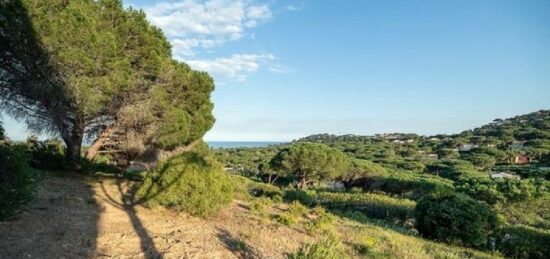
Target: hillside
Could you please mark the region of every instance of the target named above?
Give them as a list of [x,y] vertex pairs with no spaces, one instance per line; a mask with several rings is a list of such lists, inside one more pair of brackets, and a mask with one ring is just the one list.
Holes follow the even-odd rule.
[[[443,193],[463,194],[490,207],[502,221],[501,236],[518,235],[517,240],[530,240],[523,244],[503,245],[500,249],[505,255],[515,257],[544,258],[548,251],[543,249],[550,241],[550,216],[547,212],[550,195],[550,110],[544,110],[507,119],[497,119],[478,128],[451,135],[422,136],[413,134],[392,133],[371,136],[319,134],[306,137],[290,143],[261,148],[215,149],[216,156],[230,172],[263,182],[272,182],[283,189],[295,186],[301,175],[287,173],[289,169],[305,160],[306,169],[321,163],[323,156],[315,158],[312,165],[307,157],[321,151],[313,149],[294,158],[289,157],[295,146],[326,146],[332,148],[330,152],[342,152],[350,159],[350,167],[337,176],[319,176],[311,186],[314,191],[309,191],[298,198],[303,204],[321,205],[337,214],[352,218],[356,216],[380,220],[389,226],[400,227],[412,231],[418,231],[413,214],[415,203]],[[280,170],[280,159],[287,159],[287,166]]]
[[[208,219],[202,219],[162,209],[150,209],[129,204],[124,198],[129,182],[125,180],[101,177],[67,178],[49,175],[42,181],[37,191],[36,199],[25,207],[16,221],[0,223],[0,258],[47,257],[133,258],[242,258],[284,258],[286,254],[295,251],[304,243],[311,243],[322,237],[314,234],[308,234],[305,228],[308,218],[302,218],[303,223],[287,226],[271,220],[266,221],[256,214],[251,207],[253,200],[236,200],[216,216]],[[352,244],[360,242],[361,237],[368,237],[372,246],[372,252],[388,257],[411,257],[434,258],[444,256],[448,258],[470,257],[490,259],[490,255],[469,250],[441,245],[371,224],[358,224],[339,217],[336,224],[339,233],[345,241],[345,250],[353,251]],[[279,214],[289,208],[285,205],[276,203],[269,206],[270,213]]]

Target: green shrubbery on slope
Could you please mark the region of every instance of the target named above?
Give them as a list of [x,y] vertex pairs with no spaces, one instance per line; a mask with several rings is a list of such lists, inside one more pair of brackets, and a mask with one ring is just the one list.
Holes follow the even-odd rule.
[[29,201],[32,197],[33,189],[35,181],[35,172],[32,170],[27,161],[27,157],[24,151],[21,147],[0,143],[0,220],[8,219],[14,216],[20,206]]
[[175,210],[185,212],[193,215],[202,217],[211,215],[216,212],[232,200],[232,186],[228,176],[223,170],[220,164],[205,152],[191,151],[171,158],[159,164],[156,170],[148,173],[143,183],[138,189],[136,195],[137,200],[144,203],[149,206],[161,205]]

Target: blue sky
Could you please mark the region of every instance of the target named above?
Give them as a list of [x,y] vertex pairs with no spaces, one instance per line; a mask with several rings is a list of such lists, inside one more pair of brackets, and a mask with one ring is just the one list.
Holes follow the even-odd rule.
[[[262,140],[285,141],[316,133],[355,134],[370,134],[388,132],[409,132],[423,134],[454,133],[482,125],[495,119],[550,108],[550,0],[412,1],[373,0],[357,1],[200,1],[196,0],[160,1],[125,0],[126,5],[144,9],[150,21],[163,29],[174,46],[174,56],[195,68],[210,72],[217,82],[214,95],[216,126],[205,136],[206,140]],[[9,135],[13,138],[23,138],[26,133],[20,125],[4,117]]]

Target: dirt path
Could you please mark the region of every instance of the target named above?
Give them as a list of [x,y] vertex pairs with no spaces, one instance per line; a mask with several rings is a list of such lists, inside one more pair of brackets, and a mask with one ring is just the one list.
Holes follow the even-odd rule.
[[282,258],[286,252],[295,250],[308,236],[295,229],[260,223],[241,202],[235,202],[214,218],[206,220],[188,216],[162,209],[149,209],[133,205],[123,196],[127,191],[127,182],[114,179],[85,180],[78,178],[49,177],[42,181],[38,189],[35,200],[25,207],[18,220],[0,223],[0,258]]

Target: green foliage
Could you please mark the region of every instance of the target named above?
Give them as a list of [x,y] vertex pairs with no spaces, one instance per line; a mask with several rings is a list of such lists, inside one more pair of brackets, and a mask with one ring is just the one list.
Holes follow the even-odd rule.
[[153,148],[171,150],[199,139],[212,127],[214,120],[210,95],[214,88],[213,80],[207,73],[192,70],[189,66],[172,59],[170,44],[161,31],[149,23],[143,11],[124,7],[121,0],[90,1],[22,0],[2,3],[0,17],[3,17],[0,32],[2,44],[0,51],[0,95],[2,108],[17,119],[24,120],[33,131],[58,134],[68,147],[65,153],[71,160],[71,166],[80,159],[82,139],[86,137],[101,140],[93,143],[101,147],[92,149],[89,159],[102,147],[122,151],[112,153],[128,161]]
[[0,121],[0,141],[2,141],[6,139],[5,132],[5,130],[4,130],[2,121]]
[[287,256],[288,259],[339,259],[348,257],[343,250],[341,240],[334,234],[328,234],[324,237],[318,243],[310,244],[303,245],[298,251]]
[[373,162],[368,160],[358,159],[351,159],[351,166],[347,172],[341,177],[346,181],[352,181],[364,178],[367,178],[375,176],[386,175],[388,172],[388,170],[381,166]]
[[338,150],[334,149],[322,144],[304,142],[292,145],[290,148],[280,151],[271,161],[272,168],[285,172],[290,172],[299,178],[299,187],[306,188],[311,181],[327,180],[334,179],[342,174],[345,170],[349,168],[349,161],[345,154]]
[[39,169],[46,170],[62,170],[67,168],[67,161],[65,157],[65,147],[62,142],[56,139],[49,139],[44,141],[40,141],[34,136],[27,138],[26,144],[27,150],[29,154],[29,161],[32,167]]
[[159,164],[158,168],[147,175],[143,183],[139,188],[136,194],[137,200],[144,203],[149,206],[161,205],[178,211],[182,211],[194,215],[203,217],[211,215],[215,213],[232,200],[232,187],[228,177],[221,167],[213,158],[208,155],[193,151],[179,155]]
[[19,146],[13,146],[6,144],[0,144],[0,220],[4,220],[12,218],[16,214],[19,207],[27,202],[32,198],[35,182],[36,175],[27,162],[27,157],[23,148]]
[[455,182],[456,190],[467,194],[492,205],[501,202],[518,202],[525,201],[534,197],[539,197],[548,191],[546,181],[538,179],[517,180],[509,179],[491,179],[488,177],[464,177]]
[[400,196],[412,199],[419,199],[425,195],[443,191],[453,190],[453,183],[452,181],[435,176],[401,172],[395,172],[382,177],[373,177],[367,184],[366,189],[372,191],[380,191],[400,195]]
[[490,237],[497,231],[499,224],[499,220],[495,212],[486,204],[475,200],[464,194],[451,193],[437,196],[428,196],[420,200],[417,204],[415,209],[416,223],[417,228],[422,235],[428,238],[439,241],[471,247],[486,247]]
[[431,163],[427,165],[426,170],[427,173],[434,174],[440,177],[446,178],[452,180],[457,180],[464,176],[468,177],[482,175],[482,173],[478,172],[474,166],[469,161],[459,160],[447,160],[439,160]]
[[288,226],[294,225],[298,220],[296,216],[288,212],[284,212],[284,213],[273,215],[273,218],[277,223]]
[[539,259],[547,258],[550,253],[550,231],[544,230],[539,230],[534,228],[522,226],[505,227],[497,241],[497,249],[506,256],[512,258],[541,258]]
[[305,227],[309,234],[320,234],[324,233],[328,231],[332,231],[334,228],[335,217],[327,212],[323,207],[317,206],[313,210],[314,219],[307,222]]
[[550,193],[534,199],[530,199],[526,201],[500,204],[496,207],[499,213],[503,215],[507,222],[512,225],[522,225],[531,227],[550,231]]
[[332,192],[314,191],[304,191],[297,190],[293,191],[288,191],[285,195],[285,199],[290,200],[294,199],[299,201],[303,204],[310,206],[321,206],[333,211],[343,211],[354,210],[362,212],[369,217],[383,219],[390,221],[397,220],[404,221],[412,216],[413,211],[415,204],[413,201],[407,199],[393,198],[386,195],[370,193],[364,193],[356,194]]

